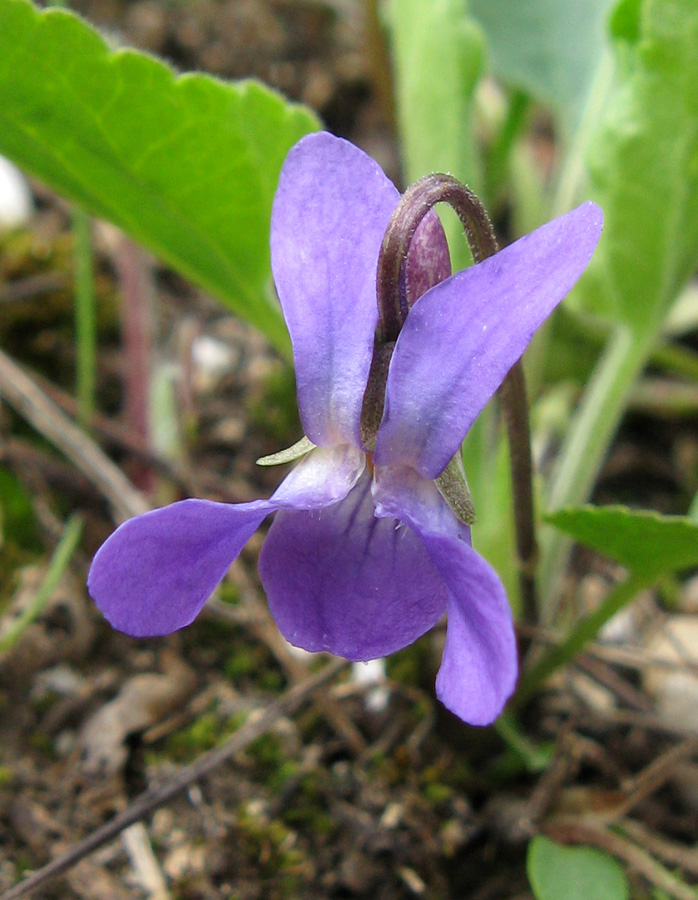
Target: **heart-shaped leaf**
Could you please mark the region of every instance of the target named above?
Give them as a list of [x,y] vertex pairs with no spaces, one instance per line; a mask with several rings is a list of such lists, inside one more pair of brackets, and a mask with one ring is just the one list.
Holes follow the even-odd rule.
[[26,0],[0,0],[0,152],[93,214],[112,221],[174,267],[216,295],[234,311],[261,329],[280,349],[288,349],[288,338],[271,283],[268,245],[271,204],[285,153],[302,135],[319,127],[316,117],[306,108],[292,104],[259,83],[248,81],[231,84],[203,74],[176,75],[168,66],[146,54],[128,50],[110,50],[96,31],[72,13],[54,9],[39,12]]
[[527,859],[527,872],[536,900],[606,900],[627,900],[630,893],[625,873],[614,859],[601,851],[591,847],[569,847],[561,845],[543,836],[537,836],[530,842]]
[[636,574],[650,579],[698,565],[698,524],[689,518],[676,516],[665,516],[649,511],[636,511],[620,506],[597,507],[589,505],[577,508],[562,509],[546,516],[545,520],[581,543],[620,563]]

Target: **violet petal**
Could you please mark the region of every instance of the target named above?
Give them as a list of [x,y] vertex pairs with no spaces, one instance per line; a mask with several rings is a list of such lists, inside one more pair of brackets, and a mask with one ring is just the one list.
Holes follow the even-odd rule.
[[267,501],[233,505],[190,498],[133,518],[121,525],[100,548],[93,561],[88,578],[88,590],[102,612],[113,627],[135,637],[156,636],[170,633],[191,623],[228,570],[229,566],[267,514],[276,508]]
[[400,195],[375,162],[354,146],[325,132],[306,136],[290,151],[283,166],[273,208],[271,231],[272,271],[293,345],[300,413],[305,433],[317,446],[349,441],[360,447],[360,413],[372,355],[374,333],[378,318],[375,286],[377,262],[383,235]]
[[595,204],[588,202],[531,233],[483,262],[449,278],[426,293],[411,310],[399,336],[389,369],[384,416],[377,437],[375,460],[378,465],[411,465],[428,478],[436,478],[456,453],[468,429],[527,346],[533,334],[572,287],[587,266],[600,235],[603,214]]
[[397,516],[417,533],[449,590],[447,635],[441,667],[437,676],[436,687],[438,697],[456,716],[473,725],[487,725],[496,719],[514,688],[517,674],[517,651],[511,611],[501,581],[490,565],[470,547],[468,530],[455,518],[433,484],[408,467],[392,467],[385,469],[376,467],[374,497],[378,514]]
[[515,687],[518,671],[518,655],[511,611],[502,583],[493,568],[473,549],[461,541],[422,533],[422,537],[432,559],[451,590],[446,639],[441,666],[436,679],[436,693],[442,703],[461,719],[473,725],[489,725],[498,717]]
[[350,444],[342,444],[332,447],[319,447],[314,449],[292,468],[270,499],[276,508],[309,509],[324,507],[344,499],[358,481],[366,466],[366,458],[364,453]]
[[370,475],[367,470],[351,493],[341,502],[318,512],[280,511],[272,525],[260,555],[259,569],[271,612],[280,630],[289,642],[310,651],[328,651],[355,661],[371,659],[397,651],[415,640],[435,624],[445,610],[448,594],[443,582],[416,535],[408,528],[390,518],[376,519],[370,492]]
[[270,500],[238,504],[219,503],[203,500],[185,500],[131,519],[119,527],[102,546],[93,560],[88,579],[88,589],[104,615],[115,628],[136,637],[155,636],[170,633],[189,624],[197,615],[247,541],[265,517],[280,508],[315,508],[335,503],[349,492],[361,474],[365,465],[364,456],[354,448],[346,446],[314,450],[289,474]]

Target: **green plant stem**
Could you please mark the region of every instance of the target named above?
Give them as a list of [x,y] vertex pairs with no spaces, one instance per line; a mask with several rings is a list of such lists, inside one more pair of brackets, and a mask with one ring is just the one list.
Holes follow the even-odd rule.
[[691,348],[668,341],[654,349],[649,362],[671,373],[698,381],[698,354]]
[[381,110],[386,124],[393,133],[397,128],[397,116],[395,106],[395,96],[390,58],[388,51],[385,32],[381,20],[379,6],[379,0],[364,0],[366,27],[366,42],[369,52],[369,58],[373,83]]
[[23,612],[12,624],[7,630],[0,641],[0,653],[12,647],[27,627],[40,615],[59,583],[77,547],[81,537],[83,528],[83,521],[74,515],[67,522],[61,539],[52,556],[45,576],[32,601]]
[[[579,504],[587,500],[625,409],[633,386],[645,364],[654,342],[654,333],[637,334],[624,327],[619,327],[612,335],[592,377],[562,448],[558,465],[546,496],[546,509],[553,510]],[[557,585],[559,576],[566,566],[570,545],[569,538],[549,528],[541,537],[540,544],[541,555],[540,580],[541,623],[547,625],[553,622],[558,609]]]
[[614,615],[632,601],[639,592],[648,586],[647,575],[633,575],[613,589],[597,609],[578,623],[564,641],[548,651],[527,671],[522,675],[512,705],[517,706],[527,701],[553,672],[568,663],[583,650],[588,643],[595,638],[602,626]]
[[539,773],[545,770],[550,765],[551,753],[547,748],[537,746],[525,735],[512,715],[506,709],[494,724],[495,729],[506,745],[520,757],[528,772]]
[[75,328],[76,350],[76,388],[79,420],[84,429],[89,429],[95,409],[96,355],[96,319],[93,274],[93,258],[89,216],[82,210],[75,208],[73,212],[73,226],[75,281]]
[[498,197],[507,181],[507,171],[513,146],[526,121],[526,115],[530,106],[530,101],[528,95],[521,91],[514,91],[511,96],[506,117],[499,133],[491,149],[487,163],[485,179],[485,196],[488,206],[496,205]]

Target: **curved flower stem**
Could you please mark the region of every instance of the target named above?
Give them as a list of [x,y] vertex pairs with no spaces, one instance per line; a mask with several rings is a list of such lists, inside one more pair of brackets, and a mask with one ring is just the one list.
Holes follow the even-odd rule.
[[[444,174],[432,174],[424,177],[408,188],[395,210],[384,235],[378,262],[377,287],[379,322],[376,338],[376,346],[389,344],[397,339],[408,312],[406,282],[406,262],[411,242],[421,221],[437,203],[446,202],[453,208],[463,226],[475,264],[495,254],[498,248],[491,222],[476,195],[452,176]],[[536,618],[536,605],[534,572],[537,553],[533,499],[530,430],[523,368],[520,361],[513,366],[500,387],[499,394],[506,420],[511,462],[513,501],[519,573],[525,621],[534,622]],[[383,395],[384,386],[381,382],[380,390],[371,392]]]
[[523,621],[532,624],[536,622],[537,608],[534,573],[537,559],[537,546],[535,529],[533,489],[533,477],[527,395],[522,363],[518,362],[510,371],[499,389],[499,394],[506,423],[509,444],[516,541],[518,559]]
[[[561,450],[559,464],[546,497],[546,506],[552,510],[584,502],[588,497],[627,404],[631,390],[648,357],[654,341],[652,333],[635,333],[620,325],[611,337],[583,398],[582,403]],[[570,547],[570,539],[551,529],[541,539],[541,559],[540,588],[542,600],[541,623],[546,624],[553,622],[559,606],[556,588],[559,576],[565,567]]]
[[409,248],[415,233],[423,218],[440,202],[447,202],[457,214],[463,226],[475,263],[479,262],[497,252],[498,248],[492,225],[477,196],[453,176],[437,173],[422,177],[405,191],[392,216],[385,233],[378,260],[377,281],[380,338],[383,343],[396,340],[408,312],[405,279],[405,264]]

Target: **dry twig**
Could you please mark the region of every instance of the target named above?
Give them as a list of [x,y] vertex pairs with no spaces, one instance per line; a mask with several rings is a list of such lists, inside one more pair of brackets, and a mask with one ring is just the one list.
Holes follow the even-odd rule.
[[183,770],[178,777],[160,788],[144,793],[125,810],[68,851],[1,895],[0,900],[15,900],[28,894],[46,882],[64,873],[88,855],[113,839],[124,830],[196,783],[268,731],[278,719],[295,711],[316,691],[323,686],[348,665],[348,661],[337,659],[325,666],[322,671],[290,689],[265,709],[258,717],[250,719],[225,742],[202,756],[194,763]]
[[48,397],[25,372],[4,353],[0,350],[0,395],[24,418],[38,431],[65,454],[100,490],[110,502],[118,519],[123,520],[148,510],[150,506],[146,499],[88,436],[83,433]]

